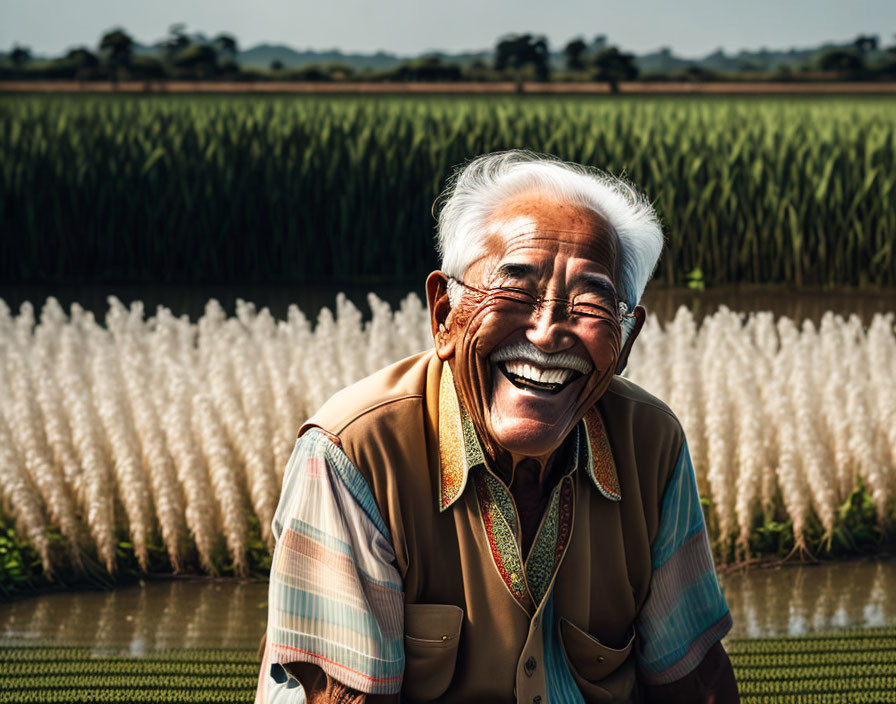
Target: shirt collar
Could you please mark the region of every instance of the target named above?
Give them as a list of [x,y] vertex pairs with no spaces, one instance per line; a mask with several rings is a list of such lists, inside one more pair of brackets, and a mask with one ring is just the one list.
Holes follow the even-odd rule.
[[[472,468],[485,462],[484,454],[478,441],[472,421],[458,399],[450,367],[447,362],[442,365],[438,404],[438,437],[440,468],[439,477],[438,508],[440,512],[450,507],[461,495],[466,487],[469,473]],[[595,405],[586,413],[579,426],[585,433],[587,453],[583,468],[597,490],[610,501],[621,501],[621,493],[614,459],[601,414]]]

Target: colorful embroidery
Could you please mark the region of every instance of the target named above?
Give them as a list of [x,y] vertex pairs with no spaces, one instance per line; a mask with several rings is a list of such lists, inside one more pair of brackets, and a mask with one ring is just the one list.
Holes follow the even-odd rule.
[[529,555],[526,560],[525,570],[529,589],[535,604],[539,604],[546,594],[567,546],[572,529],[573,483],[570,476],[565,476],[554,490],[542,524],[536,537]]
[[465,454],[466,441],[459,403],[457,398],[449,365],[445,363],[442,368],[439,396],[439,417],[438,426],[439,434],[440,476],[439,510],[443,511],[454,502],[461,493],[466,483],[468,458]]
[[[518,600],[523,607],[529,610],[532,602],[527,587],[517,541],[498,501],[492,493],[490,487],[491,482],[499,483],[487,473],[486,469],[482,468],[475,472],[474,478],[482,522],[495,566],[510,593]],[[499,492],[507,492],[502,485]]]
[[587,470],[590,477],[602,495],[611,500],[616,501],[621,501],[621,492],[611,448],[606,433],[601,415],[596,408],[592,408],[584,416],[590,450]]
[[558,512],[559,513],[558,526],[558,534],[554,559],[555,568],[558,567],[570,538],[573,522],[574,497],[572,477],[565,477],[561,485],[561,489]]
[[508,590],[527,611],[544,599],[565,552],[572,531],[574,496],[572,475],[581,465],[603,496],[616,501],[622,498],[612,453],[601,416],[596,408],[587,413],[582,425],[575,428],[574,447],[566,474],[554,489],[546,512],[527,559],[523,562],[517,532],[517,517],[516,508],[508,488],[487,470],[483,453],[470,418],[459,402],[449,364],[442,367],[439,396],[439,449],[441,469],[439,492],[439,511],[445,511],[463,493],[469,473],[473,471],[473,479],[482,523],[496,569]]
[[535,603],[539,603],[545,594],[553,574],[555,549],[558,533],[559,514],[558,505],[559,485],[553,489],[550,501],[543,520],[526,561],[525,569],[528,585]]
[[504,485],[492,474],[485,472],[484,479],[490,491],[491,497],[513,533],[516,534],[517,530],[517,519],[515,505],[510,493]]

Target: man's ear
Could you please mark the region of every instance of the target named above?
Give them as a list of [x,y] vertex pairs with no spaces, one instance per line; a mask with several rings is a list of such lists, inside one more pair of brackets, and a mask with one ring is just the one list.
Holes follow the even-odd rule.
[[635,319],[635,323],[622,348],[617,364],[615,374],[621,374],[626,367],[629,355],[634,342],[642,328],[646,318],[646,311],[643,306],[637,305],[633,312]]
[[454,356],[455,337],[450,331],[451,315],[451,306],[447,290],[447,277],[442,271],[434,271],[427,277],[426,288],[433,338],[436,353],[443,362]]

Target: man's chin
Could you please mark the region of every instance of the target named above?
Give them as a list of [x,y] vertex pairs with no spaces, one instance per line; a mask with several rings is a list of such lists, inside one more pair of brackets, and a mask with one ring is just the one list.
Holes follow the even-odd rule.
[[515,388],[503,375],[498,375],[495,380],[487,422],[491,436],[501,448],[515,455],[538,457],[551,453],[559,447],[576,422],[576,409],[585,381],[584,377],[576,380],[556,394],[548,394]]

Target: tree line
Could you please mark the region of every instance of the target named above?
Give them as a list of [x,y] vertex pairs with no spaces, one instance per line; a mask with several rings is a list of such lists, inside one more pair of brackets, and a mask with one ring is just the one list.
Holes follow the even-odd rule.
[[[344,63],[311,64],[289,69],[281,59],[273,58],[266,69],[244,66],[238,62],[239,46],[233,35],[221,34],[209,39],[188,35],[184,24],[174,24],[157,53],[138,52],[135,40],[120,26],[103,34],[94,50],[84,46],[70,50],[64,57],[42,61],[34,60],[28,47],[16,46],[0,63],[0,79],[60,79],[116,81],[187,80],[398,81],[444,82],[457,81],[606,81],[614,92],[621,81],[648,80],[680,80],[701,81],[718,79],[724,76],[694,63],[674,70],[640,71],[636,56],[609,43],[605,35],[598,35],[590,42],[580,35],[565,44],[560,53],[561,63],[553,56],[546,36],[528,33],[504,35],[496,41],[491,61],[481,58],[464,65],[434,55],[410,59],[386,70],[358,69]],[[779,67],[774,70],[742,70],[741,75],[725,73],[724,79],[810,79],[871,80],[896,78],[896,44],[882,49],[878,37],[861,35],[849,45],[824,49],[799,68]]]

